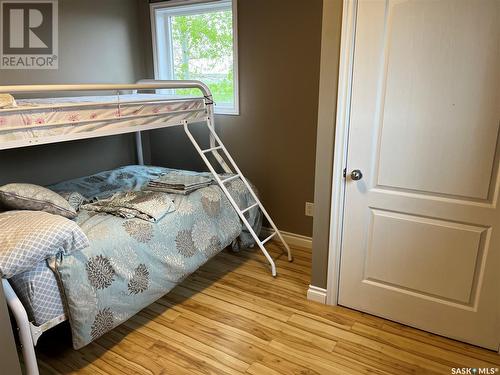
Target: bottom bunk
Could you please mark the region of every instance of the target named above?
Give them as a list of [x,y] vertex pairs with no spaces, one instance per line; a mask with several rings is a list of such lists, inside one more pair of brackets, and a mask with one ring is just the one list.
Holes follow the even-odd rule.
[[[253,245],[252,237],[241,223],[237,213],[218,185],[211,184],[187,194],[168,194],[172,199],[173,204],[161,218],[147,220],[135,217],[120,217],[99,209],[99,204],[93,204],[91,210],[86,200],[90,199],[97,203],[105,201],[116,193],[139,191],[161,176],[170,175],[198,176],[209,179],[211,174],[174,170],[160,167],[128,166],[60,183],[48,187],[66,198],[79,210],[75,220],[89,239],[90,246],[70,255],[61,256],[40,263],[33,268],[9,279],[10,284],[4,283],[9,304],[21,331],[25,357],[31,355],[27,337],[28,326],[32,347],[44,331],[69,318],[75,348],[81,347],[118,325],[166,293],[225,247],[230,246],[235,250]],[[241,207],[250,207],[256,203],[240,178],[235,178],[226,185],[232,197]],[[263,217],[256,206],[244,214],[255,231],[259,233]],[[152,212],[166,202],[150,202]],[[24,358],[28,365],[31,360]]]

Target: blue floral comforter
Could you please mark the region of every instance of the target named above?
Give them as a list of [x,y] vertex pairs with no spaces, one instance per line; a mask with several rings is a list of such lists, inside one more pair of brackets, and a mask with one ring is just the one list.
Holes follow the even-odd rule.
[[[186,277],[228,245],[235,247],[252,245],[251,237],[243,231],[238,215],[217,185],[211,185],[187,195],[170,195],[174,199],[175,211],[166,215],[157,224],[136,218],[127,219],[107,214],[82,210],[76,220],[89,238],[91,245],[83,251],[53,259],[52,264],[61,279],[67,305],[75,350],[81,348],[123,322],[171,290]],[[88,198],[108,196],[118,191],[137,190],[162,174],[170,173],[174,170],[157,167],[129,166],[52,186],[53,190],[60,192],[77,192]],[[242,209],[255,202],[240,179],[235,179],[228,184],[229,191]],[[252,209],[246,214],[256,230],[260,230],[261,216],[258,209]]]

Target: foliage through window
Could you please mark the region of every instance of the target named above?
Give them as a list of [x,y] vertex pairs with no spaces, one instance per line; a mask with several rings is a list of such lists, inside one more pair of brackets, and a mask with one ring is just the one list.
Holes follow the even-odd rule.
[[[234,52],[234,40],[233,9],[231,0],[220,0],[203,3],[199,3],[183,5],[173,2],[167,2],[153,5],[153,13],[155,29],[155,54],[156,78],[163,79],[188,80],[192,79],[204,81],[212,91],[216,105],[216,113],[237,114],[238,110],[237,85],[237,76]],[[174,90],[176,95],[199,95],[199,91],[195,89]]]

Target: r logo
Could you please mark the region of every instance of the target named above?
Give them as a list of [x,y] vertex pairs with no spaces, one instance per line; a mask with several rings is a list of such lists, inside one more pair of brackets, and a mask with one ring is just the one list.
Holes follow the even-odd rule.
[[2,33],[1,40],[1,68],[14,69],[52,69],[57,68],[57,0],[1,0],[1,29]]
[[5,3],[3,9],[3,37],[4,53],[9,54],[52,54],[52,3]]

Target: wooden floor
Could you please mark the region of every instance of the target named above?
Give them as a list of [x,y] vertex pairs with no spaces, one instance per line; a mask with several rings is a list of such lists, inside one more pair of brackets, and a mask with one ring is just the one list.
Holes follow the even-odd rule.
[[[307,301],[305,297],[310,277],[310,250],[295,249],[295,263],[288,263],[283,255],[278,262],[279,278],[273,279],[264,264],[264,257],[258,252],[245,251],[236,255],[225,251],[203,267],[169,294],[105,336],[79,351],[72,350],[67,326],[61,326],[43,337],[37,349],[42,374],[76,373],[81,374],[271,374],[381,374],[434,373],[451,374],[452,367],[500,367],[500,356],[492,352],[450,340],[344,308],[327,306]],[[275,258],[279,254],[277,247],[271,249]]]

